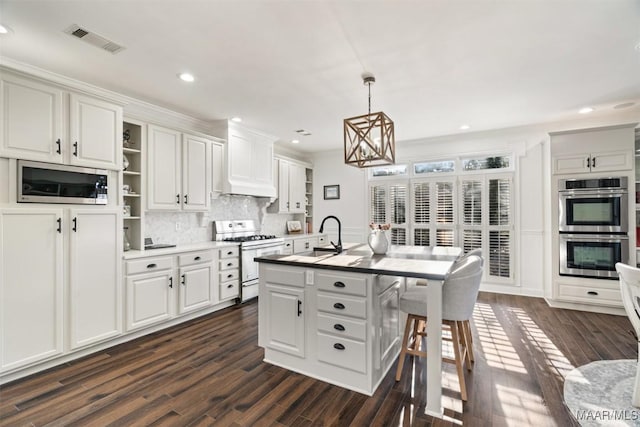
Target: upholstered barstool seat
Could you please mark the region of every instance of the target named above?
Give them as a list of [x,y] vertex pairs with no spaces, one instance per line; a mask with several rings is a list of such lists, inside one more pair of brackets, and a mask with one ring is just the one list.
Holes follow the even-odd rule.
[[[456,262],[447,276],[443,284],[443,302],[442,319],[443,329],[449,329],[452,338],[442,338],[452,343],[455,359],[443,357],[443,361],[455,364],[460,385],[462,400],[467,401],[467,394],[463,371],[463,366],[466,360],[467,369],[471,370],[472,359],[471,346],[471,331],[468,322],[472,314],[479,289],[482,273],[482,258],[476,255],[470,255]],[[399,309],[408,314],[396,375],[396,381],[400,381],[406,355],[425,357],[427,352],[421,350],[422,337],[426,336],[427,308],[427,289],[423,286],[414,286],[406,291],[399,299]]]

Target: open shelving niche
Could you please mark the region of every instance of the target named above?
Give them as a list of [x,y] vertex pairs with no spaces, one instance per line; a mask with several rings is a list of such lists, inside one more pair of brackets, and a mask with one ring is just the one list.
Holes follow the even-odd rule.
[[313,233],[313,168],[306,168],[305,171],[305,223],[306,229],[308,233]]
[[[129,131],[130,137],[128,144],[123,140],[123,158],[125,155],[129,163],[128,167],[124,170],[124,157],[123,160],[123,166],[122,177],[120,181],[123,185],[119,192],[121,194],[120,205],[124,208],[123,225],[124,231],[127,235],[132,250],[142,250],[144,246],[143,235],[144,237],[144,184],[144,143],[146,136],[146,128],[144,124],[135,120],[125,119],[123,123],[123,132]],[[128,185],[129,191],[125,192],[124,187]],[[131,207],[129,213],[127,213],[127,206]]]

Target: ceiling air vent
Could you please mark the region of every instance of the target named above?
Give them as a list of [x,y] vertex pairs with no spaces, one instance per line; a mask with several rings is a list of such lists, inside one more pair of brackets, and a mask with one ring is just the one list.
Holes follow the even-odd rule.
[[75,24],[63,31],[68,34],[84,41],[101,49],[114,54],[121,51],[125,48],[118,44],[77,25]]

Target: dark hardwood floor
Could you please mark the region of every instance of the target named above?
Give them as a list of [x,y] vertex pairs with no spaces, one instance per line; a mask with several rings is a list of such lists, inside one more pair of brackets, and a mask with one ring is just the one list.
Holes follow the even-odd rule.
[[103,426],[158,425],[173,426],[227,425],[240,426],[295,426],[318,425],[363,426],[455,425],[475,426],[577,426],[563,404],[563,377],[573,368],[594,360],[637,358],[637,349],[631,326],[626,317],[553,309],[541,299],[481,293],[474,314],[473,326],[476,360],[474,370],[466,375],[469,399],[462,405],[454,366],[445,364],[444,389],[445,420],[437,420],[424,415],[424,402],[420,399],[422,363],[407,359],[401,382],[394,382],[395,364],[373,397],[342,389],[262,362],[263,350],[257,346],[257,303],[234,307],[109,349],[53,369],[0,387],[0,425]]

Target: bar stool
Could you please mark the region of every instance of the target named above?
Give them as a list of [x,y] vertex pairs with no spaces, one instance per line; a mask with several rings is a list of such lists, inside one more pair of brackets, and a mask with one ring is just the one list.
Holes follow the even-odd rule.
[[[471,371],[470,338],[470,328],[463,323],[471,318],[479,290],[482,273],[482,258],[476,255],[469,255],[456,262],[444,281],[443,285],[443,298],[442,317],[443,329],[449,329],[451,333],[451,338],[442,338],[452,342],[455,359],[443,357],[443,361],[455,364],[460,385],[462,400],[467,401],[467,394],[463,371],[463,364],[467,361],[467,369]],[[425,329],[427,320],[426,303],[427,298],[426,287],[415,286],[403,294],[400,299],[399,308],[408,315],[396,374],[396,381],[400,380],[406,354],[427,357],[426,352],[420,350],[421,338],[427,335]]]
[[[640,352],[640,269],[620,263],[616,263],[615,267],[619,275],[619,279],[623,304],[628,317],[635,331],[636,337],[638,341],[638,349]],[[636,374],[632,399],[632,405],[636,407],[640,407],[640,363],[637,365]]]

